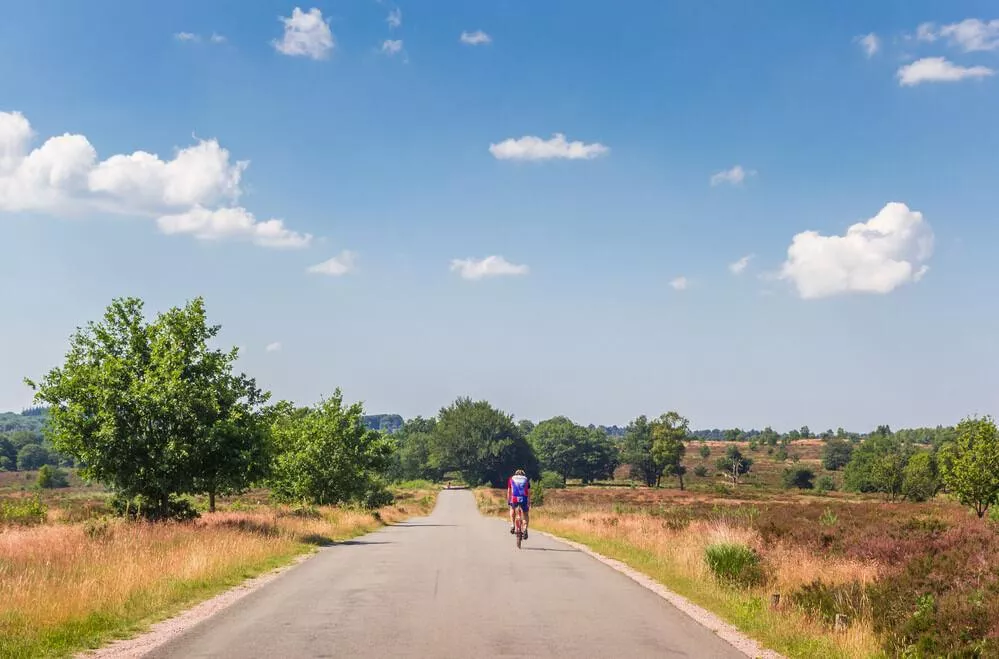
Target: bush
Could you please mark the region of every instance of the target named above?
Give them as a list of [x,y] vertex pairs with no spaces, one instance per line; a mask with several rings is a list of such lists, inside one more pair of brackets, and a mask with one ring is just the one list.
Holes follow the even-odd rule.
[[545,498],[546,488],[543,481],[539,481],[531,486],[530,493],[530,502],[531,506],[540,506],[544,504]]
[[144,519],[150,521],[163,521],[167,520],[182,521],[192,520],[200,516],[198,512],[189,500],[170,496],[165,512],[158,503],[151,502],[148,498],[141,495],[129,498],[120,495],[114,497],[111,501],[112,511],[119,516],[123,516],[133,519]]
[[823,493],[836,490],[836,484],[833,478],[827,475],[821,476],[816,483],[816,487],[819,492]]
[[43,465],[38,473],[36,484],[39,488],[48,489],[69,487],[69,483],[67,473],[60,468],[47,465]]
[[0,505],[0,522],[29,526],[42,524],[46,521],[48,508],[38,497],[33,498],[7,501]]
[[829,585],[818,579],[791,593],[789,597],[791,603],[811,617],[820,619],[829,626],[834,625],[837,614],[843,614],[853,621],[869,615],[869,600],[864,586],[858,582],[836,585]]
[[552,471],[545,471],[541,473],[540,484],[544,489],[558,489],[565,488],[566,484],[560,475]]
[[788,457],[787,451],[784,447],[780,447],[782,448],[777,449],[775,456],[774,456],[777,461],[782,462],[786,461]]
[[744,545],[729,543],[717,543],[707,547],[705,551],[705,559],[710,570],[719,581],[735,586],[744,587],[750,587],[762,584],[764,580],[760,557],[754,550]]
[[700,477],[704,477],[708,475],[708,468],[703,465],[699,465],[695,467],[693,472],[696,476]]
[[782,484],[784,488],[813,489],[815,474],[810,468],[795,468],[785,469],[782,475]]
[[112,530],[110,520],[106,517],[102,517],[88,520],[84,523],[84,531],[88,538],[92,540],[99,541],[107,539],[111,536]]

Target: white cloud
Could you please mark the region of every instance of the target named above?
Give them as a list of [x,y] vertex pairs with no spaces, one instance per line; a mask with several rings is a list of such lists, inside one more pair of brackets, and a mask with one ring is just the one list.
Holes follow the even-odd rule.
[[510,263],[502,256],[493,255],[479,260],[470,258],[466,259],[453,259],[450,268],[451,272],[458,272],[461,277],[470,280],[477,280],[487,277],[525,275],[529,273],[529,267],[525,265],[518,265]]
[[390,28],[394,29],[400,27],[402,23],[402,14],[401,9],[397,8],[390,11],[387,18],[387,22]]
[[258,221],[251,213],[235,205],[241,193],[240,182],[248,161],[231,162],[229,152],[215,140],[201,140],[193,146],[181,149],[169,161],[144,151],[114,155],[100,162],[94,148],[84,135],[66,134],[48,139],[41,146],[28,151],[34,134],[27,119],[19,112],[0,112],[0,212],[38,212],[64,216],[75,216],[91,213],[108,213],[155,218],[162,232],[173,234],[186,233],[202,239],[244,238],[266,247],[305,247],[312,236],[287,230],[281,220]]
[[403,45],[403,40],[385,40],[382,44],[380,51],[390,56],[397,54],[402,51]]
[[545,140],[535,136],[525,136],[518,139],[509,138],[497,144],[490,144],[489,151],[496,159],[505,160],[591,159],[607,154],[610,149],[600,143],[586,144],[580,141],[567,142],[564,134],[555,133],[551,139]]
[[278,17],[284,24],[284,32],[283,37],[280,41],[274,40],[272,43],[276,50],[288,56],[303,56],[318,60],[325,59],[334,47],[333,36],[327,21],[323,19],[322,12],[317,8],[310,9],[307,13],[295,6],[291,17]]
[[999,19],[984,21],[974,18],[964,20],[958,23],[943,25],[938,27],[932,23],[921,24],[917,29],[917,39],[924,41],[933,42],[939,39],[947,39],[950,45],[959,48],[965,52],[988,51],[999,49]]
[[794,236],[778,278],[793,282],[801,298],[812,299],[853,292],[885,294],[904,284],[919,281],[929,268],[925,263],[932,255],[934,235],[920,212],[912,211],[903,203],[893,202],[888,204],[875,216],[866,222],[853,224],[843,236],[824,236],[814,231],[805,231]]
[[175,34],[174,33],[174,38],[179,41],[184,42],[191,41],[195,42],[200,41],[200,37],[196,34],[187,32],[180,32]]
[[710,179],[710,185],[715,186],[725,183],[733,185],[741,185],[747,177],[752,176],[756,174],[755,170],[746,170],[740,165],[736,165],[730,169],[718,172],[712,175]]
[[670,281],[669,285],[675,290],[680,291],[686,290],[689,285],[689,280],[684,276],[679,276]]
[[492,42],[491,36],[481,30],[478,30],[474,32],[463,31],[460,36],[461,43],[475,46],[488,44]]
[[341,276],[349,273],[355,270],[356,260],[356,254],[347,250],[343,250],[340,254],[321,263],[311,266],[306,270],[310,273],[321,274],[332,276]]
[[900,86],[912,86],[927,82],[954,82],[966,79],[982,78],[994,75],[996,71],[984,66],[978,66],[966,67],[955,64],[942,57],[930,57],[921,59],[901,67],[897,72]]
[[210,42],[217,44],[225,43],[228,39],[223,35],[213,32],[210,38]]
[[281,342],[273,342],[268,344],[265,348],[265,352],[277,352],[282,350],[282,346]]
[[866,57],[871,58],[880,50],[881,41],[877,34],[872,32],[866,35],[856,37],[855,41],[860,44],[861,48],[864,50]]
[[748,266],[750,261],[754,256],[753,254],[749,254],[728,265],[730,272],[736,275],[742,274]]

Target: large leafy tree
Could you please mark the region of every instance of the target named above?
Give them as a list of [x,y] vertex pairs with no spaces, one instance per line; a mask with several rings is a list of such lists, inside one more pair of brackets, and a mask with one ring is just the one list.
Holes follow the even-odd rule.
[[650,487],[654,486],[661,478],[662,472],[654,460],[652,452],[652,440],[651,427],[646,416],[641,414],[627,426],[622,443],[621,456],[622,462],[630,466],[633,477],[638,476]]
[[912,454],[912,447],[891,434],[887,426],[882,426],[854,448],[851,458],[844,471],[844,489],[860,492],[880,492],[892,501],[902,494],[906,466]]
[[738,484],[741,476],[749,472],[753,464],[753,460],[743,455],[737,446],[732,445],[727,448],[725,457],[721,458],[716,461],[716,467],[732,479],[733,484]]
[[64,365],[49,372],[36,387],[36,401],[50,405],[47,433],[56,449],[81,461],[86,476],[106,484],[127,502],[127,508],[136,503],[141,514],[157,518],[171,515],[173,496],[185,493],[227,491],[245,486],[258,470],[264,436],[253,417],[265,397],[248,378],[231,374],[236,351],[223,352],[208,347],[221,328],[208,325],[202,298],[158,315],[152,322],[145,322],[142,302],[135,298],[114,299],[101,321],[92,322],[72,336]]
[[592,427],[588,429],[583,441],[583,446],[577,463],[574,470],[573,475],[581,479],[584,484],[600,479],[611,478],[619,462],[617,447],[604,429]]
[[324,505],[356,503],[375,507],[391,500],[380,477],[388,468],[393,446],[390,438],[364,425],[362,406],[358,403],[344,406],[341,390],[337,389],[331,397],[310,408],[295,409],[289,404],[280,404],[275,409],[275,419],[272,431],[277,452],[269,481],[274,495],[279,500]]
[[441,480],[442,472],[433,464],[432,447],[432,435],[436,422],[435,418],[427,419],[418,416],[405,422],[402,428],[391,436],[396,443],[396,450],[393,456],[389,475],[396,480],[425,479],[436,481]]
[[538,462],[533,450],[509,415],[494,408],[486,401],[474,401],[464,396],[441,410],[433,434],[433,461],[443,471],[459,471],[466,482],[473,485],[489,483],[494,487],[503,487],[512,473],[518,468],[523,468],[531,478],[538,478]]
[[662,415],[650,423],[651,449],[652,462],[658,473],[656,484],[659,485],[663,475],[676,476],[679,481],[680,490],[684,489],[683,477],[686,472],[686,468],[682,463],[686,449],[685,443],[689,430],[689,421],[673,410]]
[[527,437],[539,461],[541,470],[555,472],[562,477],[563,482],[576,474],[581,463],[588,435],[587,429],[574,423],[563,415],[539,422]]
[[983,518],[990,507],[999,503],[999,431],[992,417],[963,419],[957,426],[954,440],[944,445],[940,451],[940,467],[945,487],[963,504],[972,508],[979,518]]
[[822,464],[825,469],[830,470],[838,470],[849,464],[853,451],[853,445],[844,439],[838,438],[832,438],[827,441],[823,450],[822,459]]

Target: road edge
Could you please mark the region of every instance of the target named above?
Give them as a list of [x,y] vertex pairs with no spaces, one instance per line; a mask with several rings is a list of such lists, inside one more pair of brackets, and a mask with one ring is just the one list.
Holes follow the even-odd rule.
[[595,551],[586,545],[543,531],[532,531],[546,536],[580,551],[629,578],[667,601],[702,626],[710,630],[748,657],[755,659],[786,659],[783,655],[763,647],[756,641],[712,612],[688,600],[647,575],[616,559],[610,558]]

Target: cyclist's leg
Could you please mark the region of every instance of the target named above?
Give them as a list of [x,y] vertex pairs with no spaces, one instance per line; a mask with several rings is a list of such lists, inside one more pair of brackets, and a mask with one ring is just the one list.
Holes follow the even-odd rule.
[[527,536],[527,534],[529,523],[529,502],[525,501],[521,506],[523,519],[522,523],[525,537]]
[[511,534],[515,533],[516,513],[517,506],[511,503],[509,504],[510,512],[510,532]]

